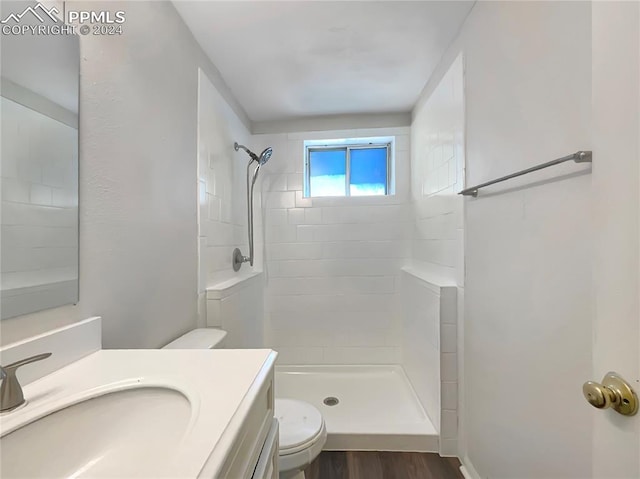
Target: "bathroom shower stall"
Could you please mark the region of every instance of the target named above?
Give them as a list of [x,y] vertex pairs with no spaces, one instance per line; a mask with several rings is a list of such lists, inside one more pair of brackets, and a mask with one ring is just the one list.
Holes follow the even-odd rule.
[[[227,347],[269,347],[279,351],[276,396],[297,398],[315,405],[325,417],[328,433],[327,449],[431,451],[454,456],[457,450],[458,375],[458,291],[462,289],[462,198],[456,194],[463,188],[464,156],[462,57],[458,57],[416,113],[412,127],[399,127],[251,134],[239,124],[229,128],[230,113],[205,74],[200,75],[200,126],[199,131],[200,237],[201,273],[201,325],[228,330]],[[359,177],[370,194],[360,195],[351,187],[351,194],[332,196],[312,195],[329,182],[328,169],[310,166],[311,155],[325,148],[334,153],[358,147],[348,153],[352,185]],[[363,148],[384,150],[388,158],[385,171],[375,177],[386,185],[375,190],[372,173],[355,169]],[[227,244],[217,244],[219,230],[229,230]],[[238,267],[253,258],[253,268]],[[238,149],[249,155],[245,173],[245,158]]]

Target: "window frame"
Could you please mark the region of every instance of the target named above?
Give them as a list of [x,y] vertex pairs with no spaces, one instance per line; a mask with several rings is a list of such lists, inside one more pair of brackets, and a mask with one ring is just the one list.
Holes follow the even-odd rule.
[[[351,166],[351,150],[360,149],[386,149],[386,174],[384,195],[356,195],[359,196],[390,196],[392,172],[391,174],[392,160],[391,156],[392,150],[392,141],[377,143],[352,141],[348,143],[332,144],[321,144],[305,145],[304,176],[303,180],[304,190],[304,197],[312,198],[335,197],[333,198],[352,197],[350,190]],[[341,151],[346,150],[345,157],[345,194],[333,196],[312,196],[310,189],[310,155],[312,151]]]

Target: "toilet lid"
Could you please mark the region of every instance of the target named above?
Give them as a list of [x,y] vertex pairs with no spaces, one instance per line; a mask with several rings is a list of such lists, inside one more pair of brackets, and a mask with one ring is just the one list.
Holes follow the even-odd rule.
[[293,399],[275,398],[275,416],[279,422],[279,447],[281,452],[285,450],[295,448],[304,445],[314,439],[320,432],[322,428],[323,420],[321,413],[315,407],[308,403]]

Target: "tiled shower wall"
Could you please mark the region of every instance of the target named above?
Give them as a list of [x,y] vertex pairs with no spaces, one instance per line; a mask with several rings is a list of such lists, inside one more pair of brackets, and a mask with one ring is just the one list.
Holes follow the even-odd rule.
[[414,267],[451,279],[455,278],[458,285],[463,286],[463,232],[462,197],[457,195],[464,185],[464,131],[463,66],[462,56],[459,56],[436,87],[423,102],[415,108],[412,126],[412,194],[415,211],[415,225],[412,237],[412,258]]
[[[199,325],[205,326],[206,307],[205,291],[207,287],[236,276],[232,268],[232,253],[235,247],[240,247],[244,255],[248,255],[245,176],[248,157],[243,151],[236,152],[233,147],[235,141],[251,145],[251,135],[205,74],[200,70],[199,75],[198,117],[198,182],[199,204],[199,264],[198,297]],[[246,262],[238,275],[244,275],[250,270],[249,266]],[[259,193],[255,205],[256,211],[260,211]]]
[[[273,145],[274,155],[264,169],[262,184],[264,199],[265,270],[267,281],[265,296],[265,344],[280,352],[279,363],[287,364],[391,364],[400,362],[399,284],[400,268],[408,261],[410,249],[409,238],[411,215],[409,200],[409,128],[376,129],[317,132],[301,132],[272,135],[255,135],[253,139],[256,150]],[[396,195],[383,197],[303,198],[304,140],[370,137],[375,136],[395,136]]]
[[436,411],[432,418],[440,433],[440,454],[445,455],[456,455],[458,451],[459,400],[461,387],[458,367],[461,362],[464,288],[464,234],[463,199],[457,193],[464,188],[464,90],[463,59],[460,54],[453,62],[439,82],[428,86],[415,109],[411,131],[412,147],[411,163],[414,218],[411,253],[413,274],[406,274],[403,325],[403,354],[402,363],[423,404],[428,411]]

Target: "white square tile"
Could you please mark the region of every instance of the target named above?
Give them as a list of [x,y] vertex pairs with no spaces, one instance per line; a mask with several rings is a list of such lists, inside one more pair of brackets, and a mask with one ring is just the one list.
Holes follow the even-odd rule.
[[206,311],[207,327],[221,327],[222,323],[220,300],[207,300]]
[[454,324],[441,324],[440,328],[441,340],[441,351],[444,353],[455,353],[457,350],[457,326]]
[[297,225],[296,227],[297,229],[296,240],[300,242],[309,242],[314,241],[315,233],[315,226],[311,225]]
[[323,223],[322,214],[322,208],[315,207],[313,208],[305,208],[305,224],[315,225]]
[[296,205],[296,193],[287,191],[281,192],[275,191],[271,191],[266,193],[266,208],[294,208]]
[[299,173],[289,173],[287,177],[287,189],[290,191],[302,191],[303,187],[303,174]]
[[292,208],[287,210],[288,212],[288,223],[292,225],[299,225],[305,223],[305,208]]
[[275,349],[278,353],[276,363],[281,365],[286,364],[298,365],[317,364],[323,363],[323,349],[319,347],[279,347]]
[[458,439],[440,439],[440,449],[439,454],[443,457],[458,457],[459,455],[458,443]]
[[457,324],[457,287],[443,287],[440,291],[440,302],[441,320],[443,324]]
[[288,174],[284,173],[282,174],[272,175],[271,180],[270,191],[287,191],[291,189],[288,186]]
[[302,139],[298,138],[289,138],[286,144],[286,153],[287,157],[286,160],[288,165],[291,165],[291,172],[301,172],[304,165],[304,160],[305,154],[304,143]]
[[442,381],[453,382],[458,382],[457,369],[457,353],[441,353],[441,373]]
[[295,201],[294,206],[300,208],[305,208],[312,207],[313,203],[312,198],[304,198],[303,196],[303,192],[301,191],[295,191]]
[[442,410],[441,419],[441,429],[440,433],[441,438],[445,439],[450,438],[457,438],[458,419],[456,411],[446,410]]
[[287,224],[288,213],[286,209],[267,209],[265,213],[265,224],[268,226],[279,226]]
[[457,410],[458,406],[458,397],[457,393],[458,389],[458,385],[457,382],[441,382],[441,399],[442,409]]

